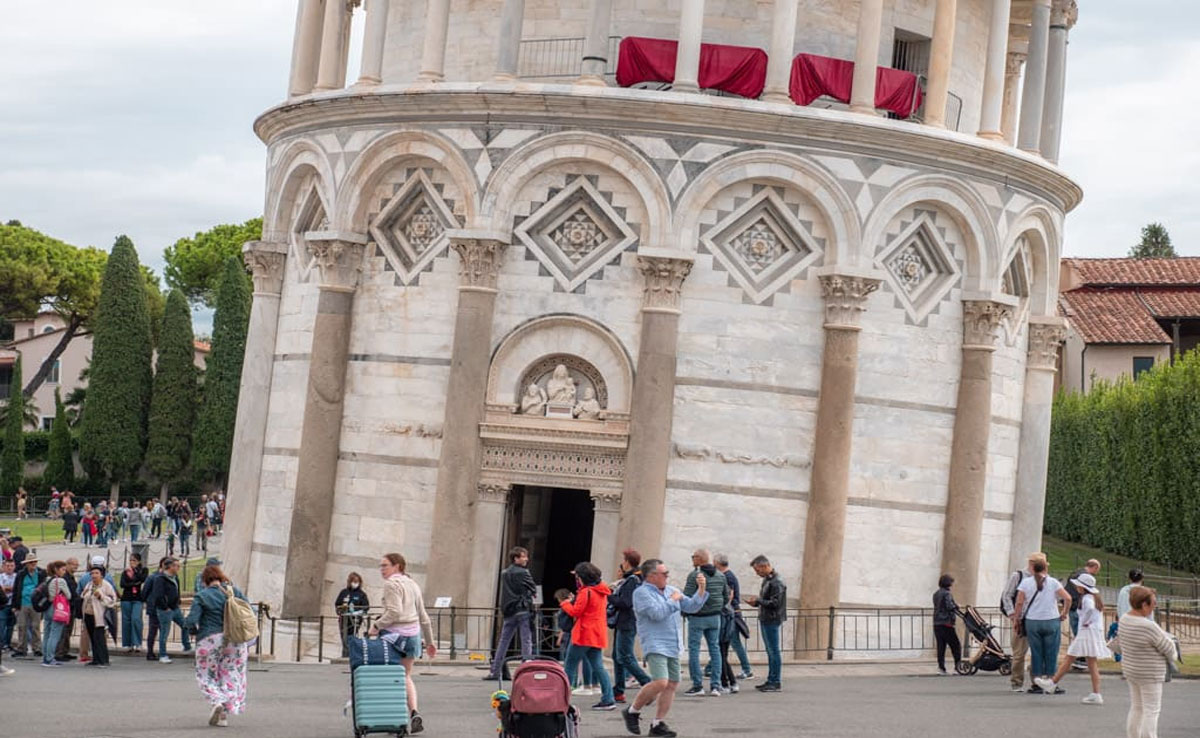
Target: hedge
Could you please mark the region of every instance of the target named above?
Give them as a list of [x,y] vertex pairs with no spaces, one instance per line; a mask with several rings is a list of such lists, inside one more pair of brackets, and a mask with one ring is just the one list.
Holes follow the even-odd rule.
[[[47,456],[49,445],[50,431],[24,431],[24,458],[26,462],[43,462],[47,460]],[[2,436],[0,439],[0,450],[2,450],[4,445]]]
[[1096,381],[1089,393],[1059,393],[1054,402],[1051,429],[1045,524],[1046,533],[1122,555],[1200,571],[1200,351],[1191,351],[1174,364],[1161,364],[1133,380],[1125,377],[1116,382]]

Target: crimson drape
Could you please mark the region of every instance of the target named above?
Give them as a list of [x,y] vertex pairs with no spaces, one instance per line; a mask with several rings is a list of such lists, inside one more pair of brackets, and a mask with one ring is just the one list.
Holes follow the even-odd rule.
[[[704,89],[716,89],[752,99],[761,95],[765,82],[768,55],[760,48],[712,44],[701,44],[698,86]],[[678,43],[672,40],[637,37],[625,37],[620,44],[616,78],[619,86],[628,87],[643,82],[673,83],[674,78]]]
[[[855,63],[850,61],[810,54],[798,54],[793,61],[789,92],[792,100],[799,105],[807,105],[820,96],[825,95],[846,103],[850,102]],[[892,112],[903,118],[909,117],[920,104],[922,97],[916,75],[909,72],[883,67],[877,67],[875,107]]]

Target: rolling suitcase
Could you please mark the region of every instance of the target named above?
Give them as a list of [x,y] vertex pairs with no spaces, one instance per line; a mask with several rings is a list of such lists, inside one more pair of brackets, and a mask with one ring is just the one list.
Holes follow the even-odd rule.
[[360,736],[375,733],[389,733],[398,736],[407,736],[409,717],[406,690],[406,672],[402,665],[362,665],[351,672],[354,734]]

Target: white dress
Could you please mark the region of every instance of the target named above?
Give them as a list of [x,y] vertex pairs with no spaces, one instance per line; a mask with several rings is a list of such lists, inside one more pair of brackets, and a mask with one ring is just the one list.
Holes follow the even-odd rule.
[[1079,610],[1079,629],[1077,635],[1068,648],[1068,655],[1076,657],[1092,657],[1102,659],[1111,658],[1112,654],[1106,645],[1104,629],[1104,621],[1103,614],[1095,607],[1095,598],[1090,594],[1084,594]]

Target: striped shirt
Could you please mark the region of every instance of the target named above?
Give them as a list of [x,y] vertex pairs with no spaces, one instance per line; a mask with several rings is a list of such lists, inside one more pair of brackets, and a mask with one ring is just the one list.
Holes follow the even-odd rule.
[[1120,619],[1117,638],[1115,644],[1122,655],[1121,666],[1126,680],[1132,683],[1145,683],[1164,682],[1166,673],[1166,659],[1176,657],[1175,648],[1170,636],[1151,620],[1131,612]]

